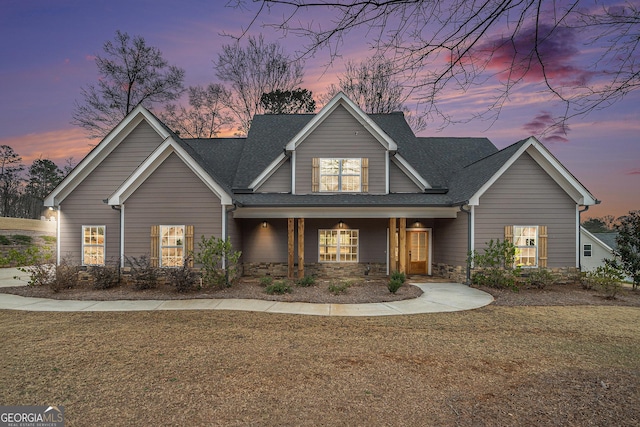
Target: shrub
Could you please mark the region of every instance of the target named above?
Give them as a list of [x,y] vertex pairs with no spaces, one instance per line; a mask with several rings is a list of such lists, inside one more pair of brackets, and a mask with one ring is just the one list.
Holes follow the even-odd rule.
[[63,258],[60,263],[54,267],[54,274],[52,279],[48,285],[53,292],[58,292],[63,289],[68,289],[76,287],[79,281],[78,275],[79,267],[73,265],[68,258]]
[[189,292],[199,287],[199,276],[196,271],[189,267],[190,259],[186,257],[181,267],[168,270],[168,275],[171,282],[176,288],[177,292]]
[[44,236],[40,236],[44,241],[47,244],[52,244],[56,242],[56,237],[54,236],[42,235]]
[[297,281],[295,285],[302,287],[306,287],[313,286],[315,283],[315,278],[312,276],[305,276]]
[[18,270],[23,272],[29,274],[28,286],[48,286],[55,278],[55,265],[53,253],[46,248],[41,249],[36,246],[30,246],[23,250],[10,249],[8,256],[2,263],[8,265],[14,265],[18,266]]
[[516,248],[511,242],[498,240],[494,242],[493,239],[487,243],[483,253],[474,250],[469,257],[469,261],[474,263],[474,268],[478,270],[472,275],[472,283],[476,285],[498,288],[509,288],[515,291],[519,290],[517,281],[521,268],[518,266],[514,267]]
[[351,284],[349,281],[346,281],[341,283],[339,282],[334,282],[330,284],[328,288],[329,292],[335,295],[346,293]]
[[398,278],[394,278],[396,279],[392,279],[389,281],[387,286],[390,292],[394,294],[403,286],[403,282]]
[[137,290],[143,290],[155,288],[158,284],[159,270],[157,267],[153,267],[149,258],[145,255],[138,258],[135,257],[127,258],[127,260],[131,266],[131,279],[133,283],[133,287]]
[[390,276],[390,280],[398,280],[402,283],[401,284],[405,283],[406,279],[406,277],[405,273],[397,271],[393,271]]
[[272,284],[267,286],[265,290],[267,294],[271,295],[276,294],[282,295],[283,294],[292,292],[292,288],[284,281],[277,281]]
[[594,289],[604,293],[606,299],[614,299],[621,289],[622,285],[621,283],[624,278],[624,274],[617,269],[609,265],[599,266],[595,271],[588,272],[585,279],[588,285],[587,289]]
[[536,269],[530,270],[529,274],[525,281],[526,285],[529,287],[540,289],[543,289],[548,286],[553,285],[556,281],[556,276],[550,271],[546,269],[542,268],[540,269]]
[[12,243],[12,242],[8,237],[4,235],[0,235],[0,245],[11,245]]
[[31,236],[23,235],[12,235],[11,238],[16,245],[28,245],[32,244],[32,238]]
[[261,286],[266,287],[272,284],[273,282],[273,277],[269,276],[264,276],[262,277],[261,277],[259,282]]
[[91,266],[88,270],[93,279],[93,287],[100,290],[109,289],[118,286],[121,280],[119,264],[113,263],[113,265]]
[[[221,288],[230,287],[237,277],[238,271],[237,265],[241,255],[241,251],[234,251],[229,238],[225,240],[217,238],[213,236],[208,239],[202,236],[199,245],[199,251],[194,258],[195,262],[202,265],[202,276],[203,282],[209,286],[216,286]],[[223,269],[223,260],[226,267]]]

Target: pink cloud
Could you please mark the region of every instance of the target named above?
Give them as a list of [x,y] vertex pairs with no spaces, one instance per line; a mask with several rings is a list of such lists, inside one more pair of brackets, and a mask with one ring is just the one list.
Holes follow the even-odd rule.
[[[546,79],[555,79],[563,84],[585,86],[594,74],[570,63],[577,58],[580,52],[577,46],[576,35],[573,29],[562,27],[555,27],[545,24],[540,24],[537,29],[533,27],[517,32],[513,37],[502,36],[487,41],[474,48],[470,57],[475,61],[487,61],[487,69],[495,71],[500,79],[515,81],[521,79],[538,82]],[[536,53],[536,39],[539,58]]]
[[627,175],[640,175],[640,169],[635,169],[633,170],[632,170],[628,172],[627,171]]
[[548,112],[542,111],[529,122],[524,125],[522,128],[530,134],[541,138],[544,142],[555,143],[565,143],[570,142],[566,135],[570,130],[569,126],[564,123],[558,124],[557,120]]
[[60,166],[64,166],[66,159],[72,157],[75,163],[79,162],[92,148],[91,144],[97,144],[96,140],[89,140],[81,129],[69,128],[71,129],[65,129],[5,138],[0,139],[0,145],[7,145],[13,148],[16,153],[21,156],[24,164],[28,166],[35,160],[41,158],[50,159]]

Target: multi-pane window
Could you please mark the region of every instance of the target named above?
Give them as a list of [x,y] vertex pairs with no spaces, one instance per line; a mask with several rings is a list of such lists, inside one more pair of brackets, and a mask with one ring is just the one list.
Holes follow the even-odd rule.
[[105,226],[83,226],[82,229],[83,236],[82,255],[82,265],[105,265]]
[[583,256],[586,257],[591,257],[592,255],[592,245],[590,244],[584,244],[583,247]]
[[514,226],[513,238],[513,242],[516,248],[515,264],[524,267],[537,267],[538,263],[538,226]]
[[360,158],[346,158],[342,159],[332,158],[321,158],[319,164],[319,191],[324,192],[362,192],[362,183],[361,179],[362,173],[362,164]]
[[185,226],[179,225],[172,225],[168,226],[160,226],[160,267],[180,267],[183,265],[185,245]]
[[319,262],[358,262],[358,246],[359,234],[358,230],[349,230],[328,229],[324,230],[319,230]]

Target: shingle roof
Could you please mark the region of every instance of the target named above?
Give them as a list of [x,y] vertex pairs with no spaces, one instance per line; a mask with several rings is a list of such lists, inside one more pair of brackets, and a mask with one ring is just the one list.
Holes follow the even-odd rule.
[[421,207],[444,206],[451,206],[451,202],[447,194],[401,193],[394,193],[382,195],[352,194],[338,194],[324,195],[316,194],[296,195],[285,193],[254,193],[252,194],[238,194],[233,197],[242,205],[259,207],[264,206],[292,207],[296,206],[313,207],[347,206],[352,207],[364,207],[410,206]]

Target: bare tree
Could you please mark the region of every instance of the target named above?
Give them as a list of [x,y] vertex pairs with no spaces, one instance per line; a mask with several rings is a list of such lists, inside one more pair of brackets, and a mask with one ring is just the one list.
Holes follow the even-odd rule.
[[191,86],[187,89],[189,108],[171,103],[165,106],[165,111],[160,113],[159,117],[175,132],[182,136],[193,138],[211,138],[216,136],[227,126],[233,124],[233,119],[225,107],[226,101],[232,96],[221,84],[210,84],[206,87],[200,86]]
[[[339,54],[349,35],[366,36],[374,50],[394,62],[396,68],[406,71],[406,84],[420,100],[425,115],[439,115],[447,121],[452,119],[438,104],[439,96],[445,88],[465,93],[485,83],[498,81],[501,85],[487,99],[486,110],[477,114],[482,117],[497,118],[502,107],[516,86],[535,85],[565,107],[563,114],[556,118],[554,125],[562,125],[567,119],[609,106],[640,86],[640,63],[638,56],[640,41],[640,10],[636,2],[629,0],[609,6],[598,0],[575,0],[559,1],[537,0],[490,0],[478,1],[456,0],[352,0],[346,1],[286,0],[262,0],[253,24],[262,16],[266,23],[290,36],[302,36],[309,40],[299,55],[303,58],[313,55],[320,49],[328,49],[332,60]],[[591,54],[588,66],[577,65],[577,60]],[[319,11],[331,13],[326,21],[318,21],[327,14]],[[276,17],[274,22],[268,22],[268,14]]]
[[96,63],[100,76],[97,85],[90,85],[82,89],[83,103],[76,103],[71,123],[85,129],[90,137],[102,138],[139,104],[149,108],[154,104],[177,99],[183,90],[184,70],[168,64],[158,49],[147,45],[144,38],[137,36],[132,39],[128,34],[117,31],[115,41],[107,41],[103,47],[105,56],[96,55]]
[[411,116],[409,109],[405,106],[408,96],[402,83],[399,72],[395,69],[393,61],[380,56],[373,56],[357,63],[353,61],[347,61],[344,73],[338,77],[338,84],[331,84],[322,98],[325,103],[336,95],[339,91],[343,92],[365,112],[371,114],[386,114],[399,111],[406,113],[409,122],[415,132],[425,129],[425,122],[418,117]]
[[216,75],[221,81],[230,85],[233,96],[228,99],[227,105],[232,111],[239,122],[239,132],[247,134],[253,116],[264,112],[260,102],[262,94],[272,92],[278,89],[283,90],[293,90],[302,83],[303,75],[303,61],[291,59],[277,42],[266,43],[262,35],[256,38],[250,36],[247,40],[247,45],[244,49],[238,41],[232,44],[223,46],[214,67],[216,71]]

